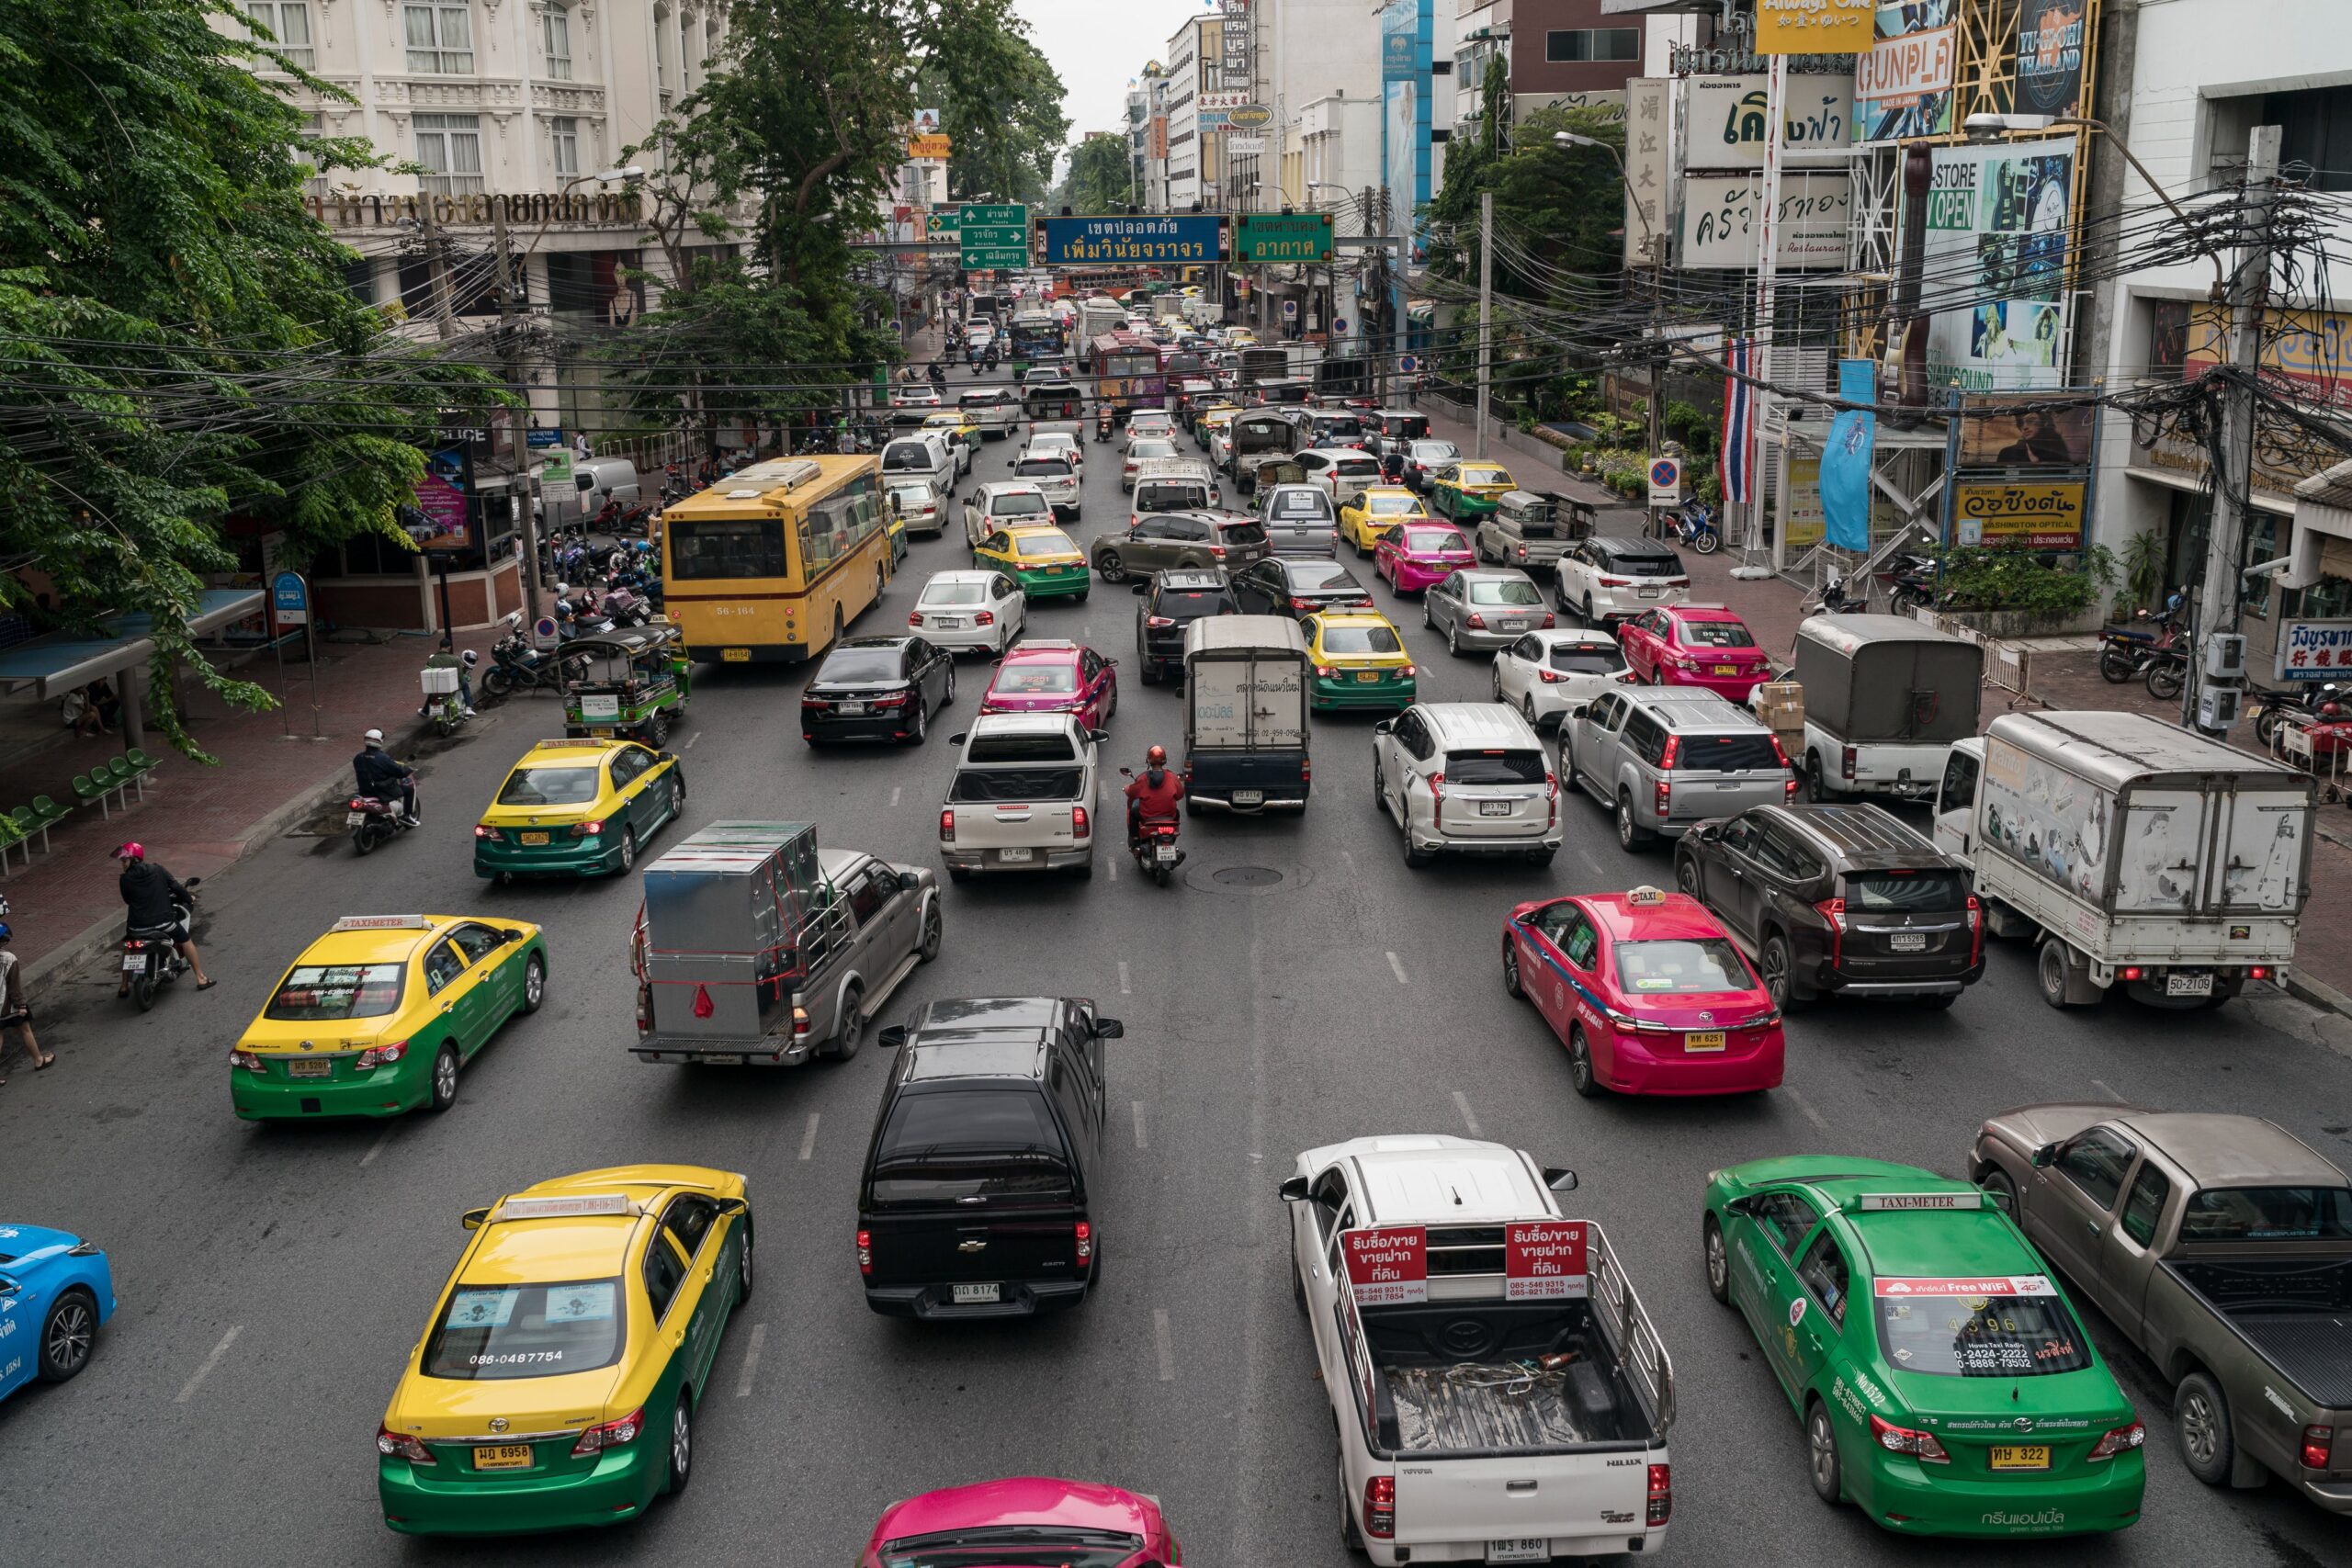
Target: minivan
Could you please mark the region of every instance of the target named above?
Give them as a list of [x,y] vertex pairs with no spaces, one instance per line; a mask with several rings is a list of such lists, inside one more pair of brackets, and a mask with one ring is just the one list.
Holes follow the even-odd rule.
[[1408,866],[1428,866],[1442,853],[1522,856],[1537,867],[1550,864],[1563,841],[1557,784],[1540,737],[1519,713],[1499,703],[1415,703],[1400,715],[1374,727],[1374,783],[1378,804],[1399,826]]
[[1702,687],[1656,687],[1614,690],[1568,710],[1560,722],[1561,772],[1568,786],[1580,788],[1612,811],[1622,848],[1634,852],[1657,837],[1678,838],[1699,822],[1762,806],[1783,804],[1793,797],[1797,782],[1777,737],[1748,711]]
[[1261,486],[1254,508],[1264,527],[1273,554],[1336,558],[1338,547],[1338,519],[1331,495],[1317,485],[1300,483]]
[[888,442],[881,454],[880,469],[885,479],[913,477],[930,479],[938,491],[952,498],[957,474],[957,463],[944,436],[937,432],[925,431],[902,435]]

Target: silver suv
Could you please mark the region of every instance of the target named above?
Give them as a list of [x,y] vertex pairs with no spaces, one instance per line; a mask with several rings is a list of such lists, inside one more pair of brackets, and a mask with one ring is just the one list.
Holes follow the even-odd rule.
[[1792,799],[1797,782],[1774,734],[1747,711],[1708,691],[1685,686],[1611,691],[1568,710],[1560,722],[1560,772],[1566,784],[1580,788],[1613,811],[1620,845],[1634,852],[1657,837],[1677,838],[1702,821]]
[[1381,721],[1374,729],[1374,784],[1378,804],[1399,826],[1407,865],[1426,867],[1442,852],[1523,857],[1537,867],[1550,864],[1563,841],[1557,785],[1541,739],[1520,714],[1503,705],[1486,703],[1415,703],[1396,718]]

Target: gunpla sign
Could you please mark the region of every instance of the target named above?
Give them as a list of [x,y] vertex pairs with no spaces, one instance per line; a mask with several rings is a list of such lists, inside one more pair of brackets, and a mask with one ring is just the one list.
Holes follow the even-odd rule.
[[1223,216],[1158,214],[1131,216],[1039,217],[1032,224],[1035,265],[1071,267],[1119,263],[1217,263],[1231,259],[1229,221]]
[[1235,241],[1234,258],[1237,264],[1306,263],[1328,263],[1333,258],[1333,219],[1330,213],[1278,214],[1252,214],[1240,215]]

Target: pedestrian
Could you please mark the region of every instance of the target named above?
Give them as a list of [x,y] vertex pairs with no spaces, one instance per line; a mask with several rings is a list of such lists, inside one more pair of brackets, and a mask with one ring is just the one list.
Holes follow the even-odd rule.
[[576,459],[583,463],[592,460],[593,456],[589,440],[584,432],[576,434],[574,441],[574,451]]
[[[5,1032],[13,1028],[17,1033],[28,1055],[31,1057],[35,1071],[44,1070],[55,1062],[54,1052],[44,1054],[40,1048],[31,1024],[31,1012],[23,989],[20,961],[8,945],[12,933],[5,919],[0,919],[0,1055],[5,1053]],[[5,900],[0,900],[0,915],[6,912]],[[0,1077],[0,1084],[6,1084],[6,1077]]]

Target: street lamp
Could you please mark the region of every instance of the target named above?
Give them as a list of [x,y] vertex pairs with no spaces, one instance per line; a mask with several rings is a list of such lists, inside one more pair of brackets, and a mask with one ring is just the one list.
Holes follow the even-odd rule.
[[[1967,116],[1962,128],[1972,141],[1988,142],[2008,134],[2039,132],[2056,127],[2077,127],[2103,132],[2183,228],[2195,229],[2188,216],[2130,149],[2127,143],[2104,122],[2086,117],[1983,112]],[[2219,254],[2207,252],[2216,272],[2211,298],[2218,301],[2227,293]]]
[[1629,196],[1633,197],[1634,209],[1642,228],[1641,254],[1654,265],[1658,265],[1657,239],[1647,223],[1645,205],[1632,186],[1621,155],[1611,143],[1598,139],[1564,130],[1554,132],[1554,144],[1564,150],[1572,147],[1596,148],[1609,154]]
[[[1642,228],[1641,253],[1652,269],[1663,268],[1663,248],[1647,222],[1645,204],[1632,185],[1621,154],[1613,145],[1601,140],[1561,130],[1554,133],[1554,144],[1563,150],[1574,147],[1598,148],[1610,155]],[[1648,452],[1655,458],[1662,445],[1665,358],[1653,356],[1648,363]],[[1662,305],[1662,276],[1653,272],[1651,325],[1653,337],[1659,333]],[[1658,510],[1654,504],[1647,509],[1648,531],[1656,535],[1658,527]]]

